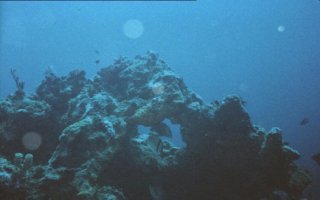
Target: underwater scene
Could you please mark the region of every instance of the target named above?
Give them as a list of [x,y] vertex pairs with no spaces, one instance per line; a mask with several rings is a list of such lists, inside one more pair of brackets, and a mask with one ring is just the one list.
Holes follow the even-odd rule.
[[320,0],[279,0],[257,1],[224,0],[146,1],[0,1],[0,200],[249,200],[320,200]]

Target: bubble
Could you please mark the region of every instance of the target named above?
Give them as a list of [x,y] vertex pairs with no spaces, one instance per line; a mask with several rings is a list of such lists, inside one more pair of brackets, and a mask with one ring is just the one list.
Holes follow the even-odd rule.
[[155,95],[158,95],[163,93],[164,92],[164,88],[163,84],[160,83],[156,83],[152,85],[152,90]]
[[134,19],[129,19],[131,20],[126,21],[124,25],[123,26],[123,31],[126,36],[132,39],[136,39],[140,37],[143,33],[144,31],[144,27],[142,23],[138,20]]
[[279,33],[280,32],[284,32],[285,30],[285,26],[281,25],[279,25],[277,29]]
[[23,136],[22,140],[24,147],[29,150],[34,150],[38,149],[42,142],[42,138],[39,133],[33,132],[28,132]]

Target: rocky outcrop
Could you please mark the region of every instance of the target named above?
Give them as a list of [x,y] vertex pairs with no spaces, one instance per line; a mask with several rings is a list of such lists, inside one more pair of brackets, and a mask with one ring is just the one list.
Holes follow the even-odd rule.
[[[228,96],[221,102],[207,104],[197,95],[187,88],[182,78],[173,73],[166,63],[155,53],[151,52],[144,56],[137,56],[132,61],[122,57],[118,59],[109,67],[101,69],[92,80],[86,79],[83,71],[75,71],[64,77],[58,77],[50,72],[38,88],[36,94],[32,96],[24,95],[22,99],[8,98],[0,101],[0,154],[8,160],[0,163],[0,191],[5,195],[14,193],[16,187],[7,183],[12,172],[5,171],[7,165],[14,169],[15,164],[8,161],[17,152],[32,153],[35,161],[25,174],[19,178],[23,179],[25,184],[19,186],[20,196],[27,199],[106,199],[110,200],[139,199],[169,200],[184,199],[207,199],[246,200],[274,199],[279,195],[292,200],[298,199],[303,195],[303,191],[310,182],[310,174],[294,165],[294,160],[299,159],[300,154],[284,142],[279,128],[274,128],[268,132],[252,123],[241,98],[236,96]],[[165,119],[180,125],[180,131],[186,147],[176,147],[168,138],[164,139],[162,132],[170,131],[168,126],[164,125]],[[24,133],[35,132],[42,137],[42,143],[36,150],[20,146]],[[140,133],[138,126],[150,127],[149,133]]]

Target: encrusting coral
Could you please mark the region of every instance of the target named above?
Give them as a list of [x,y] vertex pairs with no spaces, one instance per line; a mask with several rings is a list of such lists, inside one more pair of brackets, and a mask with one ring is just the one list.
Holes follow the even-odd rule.
[[[138,199],[171,200],[182,199],[189,200],[202,199],[249,200],[272,199],[279,195],[292,200],[302,197],[303,191],[310,182],[310,174],[294,165],[294,160],[299,159],[300,154],[284,142],[279,128],[273,128],[269,133],[251,123],[249,115],[245,109],[243,100],[236,96],[228,96],[221,102],[207,104],[196,94],[187,88],[182,78],[173,73],[169,66],[154,52],[150,52],[146,55],[136,57],[132,60],[121,57],[108,67],[100,70],[92,80],[85,78],[85,72],[78,69],[61,78],[48,72],[34,95],[24,95],[17,99],[12,95],[0,101],[0,154],[4,157],[0,163],[0,192],[3,198],[22,199],[101,199],[113,200]],[[187,146],[183,148],[175,146],[168,137],[172,133],[163,122],[167,120],[179,125],[182,138]],[[36,149],[27,149],[20,142],[27,132],[33,132],[42,138],[40,147]],[[23,186],[19,187],[13,186],[10,169],[17,168],[21,165],[20,158],[28,169],[28,173],[23,173]],[[139,130],[140,125],[151,128],[149,132],[142,134]],[[13,164],[8,161],[16,151],[27,155],[17,154]]]

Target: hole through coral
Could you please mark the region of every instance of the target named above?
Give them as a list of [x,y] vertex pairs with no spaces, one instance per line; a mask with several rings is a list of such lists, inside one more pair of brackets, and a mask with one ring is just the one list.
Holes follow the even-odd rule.
[[[159,123],[162,126],[158,125],[150,126],[138,125],[138,133],[141,135],[147,136],[151,131],[155,132],[159,132],[158,133],[161,139],[167,141],[171,143],[176,147],[180,148],[184,148],[186,145],[182,138],[180,128],[181,130],[181,128],[180,124],[173,124],[170,119],[166,119]],[[168,131],[170,131],[171,134],[168,133]],[[168,130],[165,129],[168,128],[170,129]],[[171,135],[170,137],[168,136]]]

